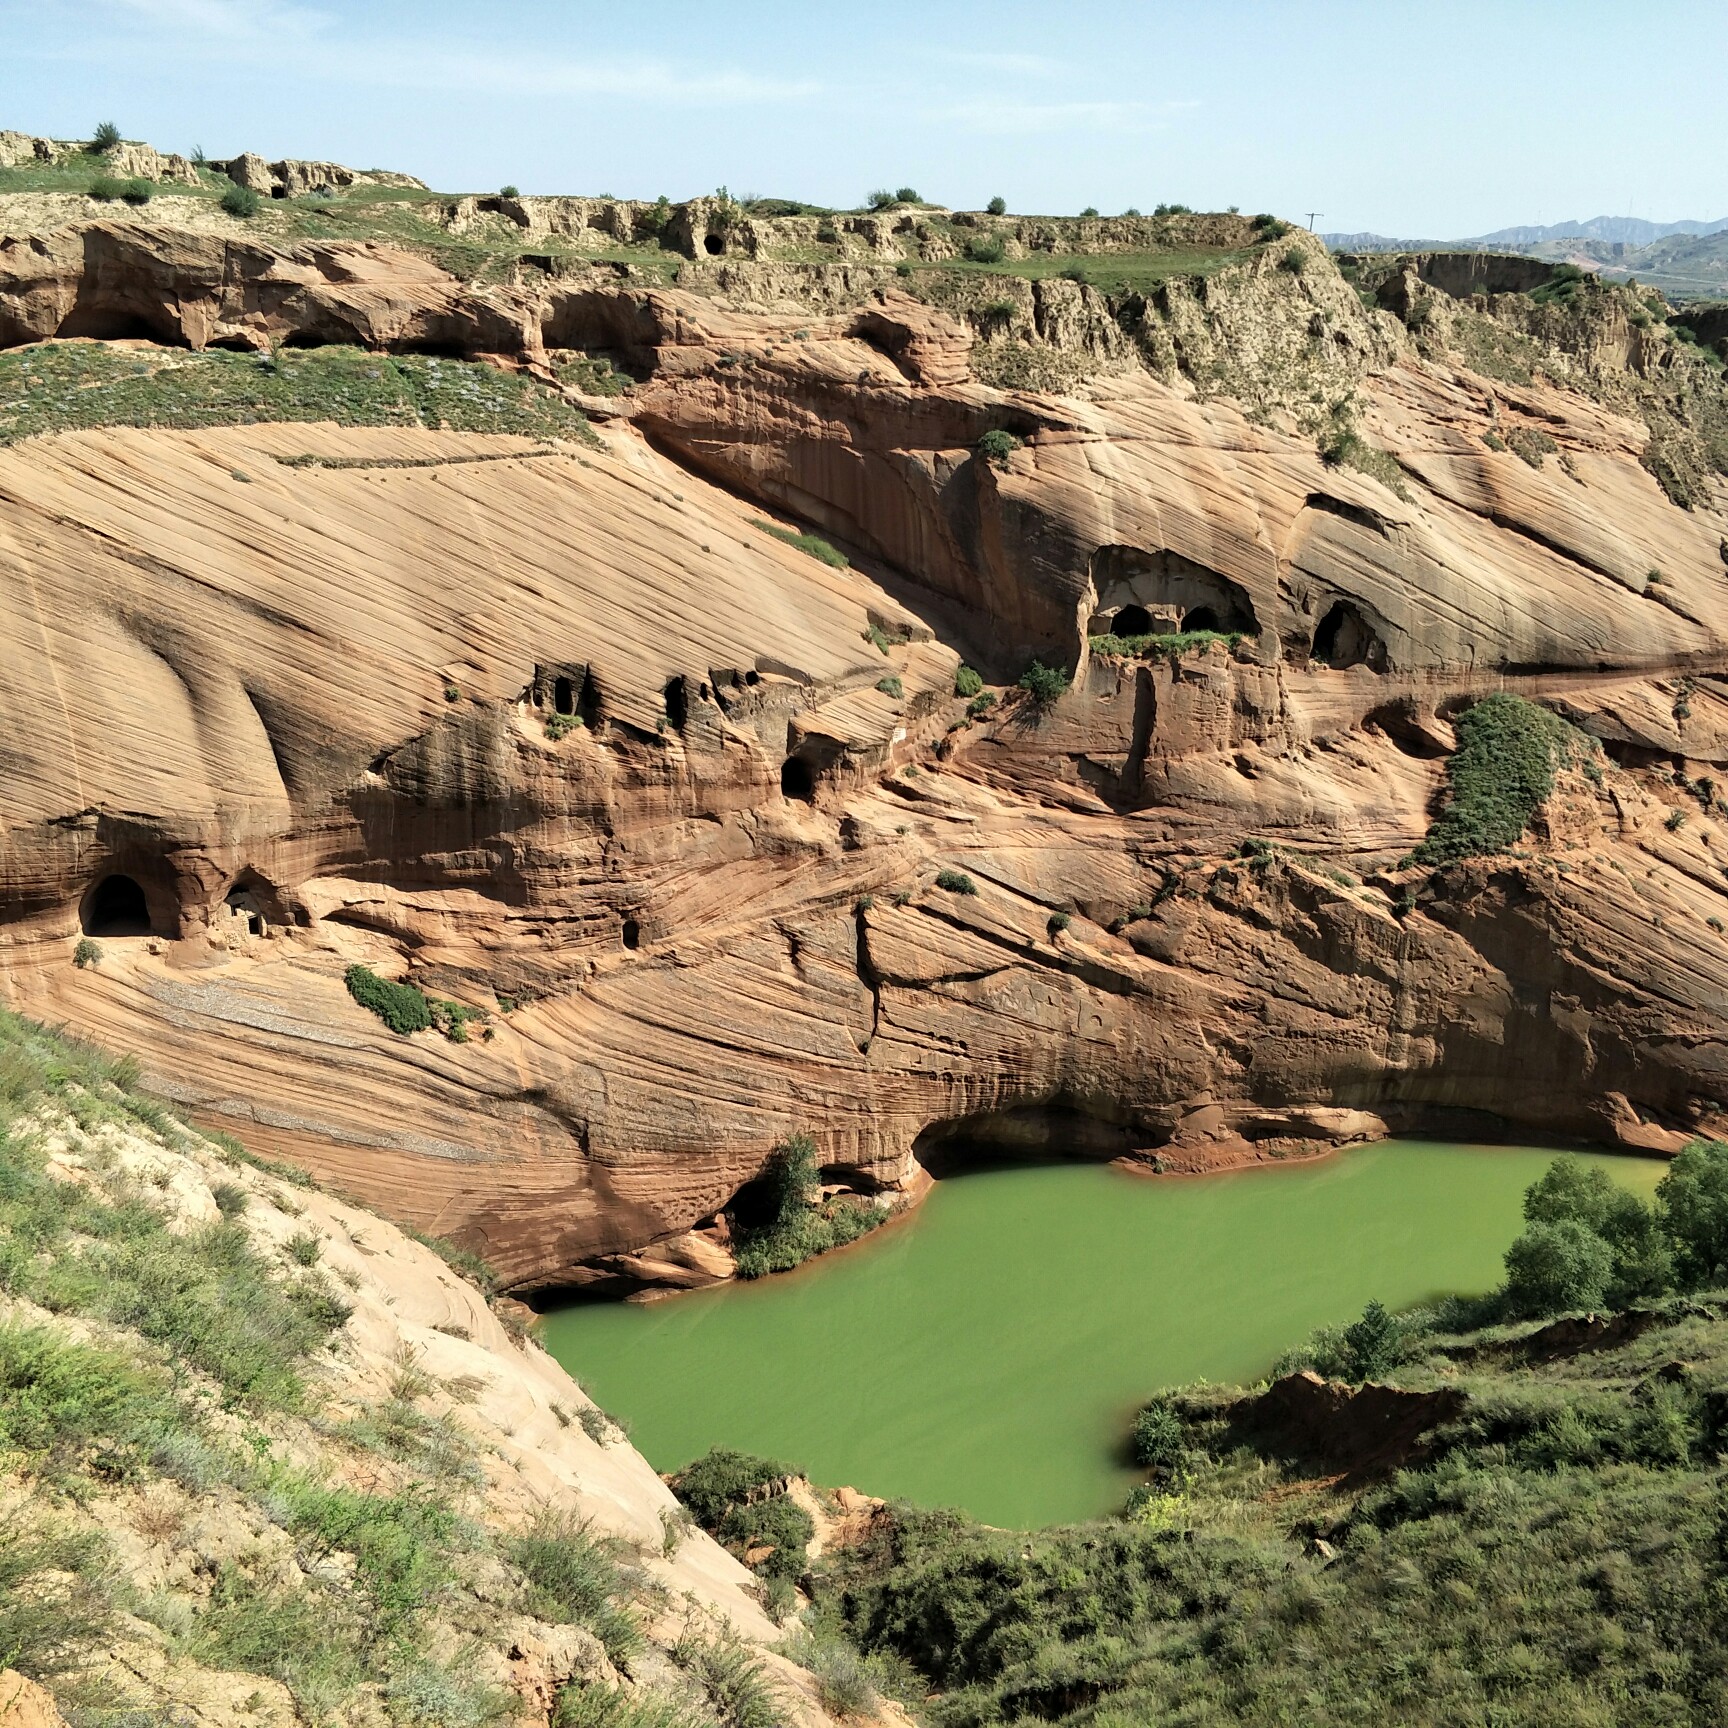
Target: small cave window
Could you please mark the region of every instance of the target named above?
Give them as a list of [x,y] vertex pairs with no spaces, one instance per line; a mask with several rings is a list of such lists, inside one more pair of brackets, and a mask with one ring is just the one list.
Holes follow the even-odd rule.
[[1130,604],[1122,607],[1115,615],[1111,624],[1112,632],[1119,637],[1128,638],[1151,634],[1153,630],[1153,620],[1150,612],[1144,605]]
[[602,717],[603,705],[599,686],[591,670],[586,672],[576,699],[576,712],[590,730],[597,730]]
[[748,686],[757,686],[760,682],[760,675],[755,669],[751,669],[744,672],[744,683]]
[[621,927],[621,939],[623,947],[628,950],[636,950],[640,947],[641,933],[639,921],[633,917],[625,917]]
[[782,793],[787,798],[810,802],[814,795],[814,778],[809,765],[794,755],[783,762],[780,779]]
[[570,678],[561,676],[554,681],[553,690],[554,711],[561,715],[573,715],[575,711],[575,691],[573,682]]
[[230,890],[225,899],[225,905],[231,916],[244,919],[249,935],[258,936],[265,933],[265,916],[257,895],[247,888],[237,887]]
[[717,256],[723,254],[725,242],[722,236],[715,234],[707,234],[704,239],[704,251],[711,256]]
[[673,728],[682,731],[686,725],[688,714],[688,703],[686,681],[681,675],[668,681],[664,691],[664,700],[666,719]]
[[1182,627],[1185,632],[1209,631],[1218,633],[1222,627],[1217,612],[1209,606],[1200,606],[1193,609],[1184,616]]
[[1339,669],[1365,664],[1381,668],[1385,661],[1384,645],[1353,606],[1341,601],[1335,603],[1323,617],[1315,633],[1311,659]]
[[101,880],[87,898],[81,920],[84,933],[91,936],[116,937],[150,934],[152,926],[144,890],[133,877],[114,873]]

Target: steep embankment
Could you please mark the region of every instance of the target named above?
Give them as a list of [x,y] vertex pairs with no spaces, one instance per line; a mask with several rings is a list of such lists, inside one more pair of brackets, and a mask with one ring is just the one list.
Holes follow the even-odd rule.
[[0,1015],[0,1214],[0,1496],[7,1551],[0,1615],[5,1660],[73,1704],[167,1712],[178,1722],[540,1724],[667,1710],[689,1725],[736,1720],[710,1686],[719,1665],[753,1673],[777,1720],[821,1720],[808,1677],[765,1649],[782,1635],[761,1611],[749,1573],[685,1520],[670,1492],[578,1385],[429,1247],[284,1170],[197,1135],[130,1090],[126,1071],[10,1015]]
[[[811,1131],[829,1177],[897,1188],[931,1137],[1047,1131],[1178,1166],[1273,1155],[1473,1111],[1544,1131],[1668,1148],[1723,1117],[1728,960],[1715,781],[1728,758],[1723,487],[1703,463],[1689,511],[1652,474],[1651,394],[1694,364],[1662,330],[1607,341],[1615,307],[1476,304],[1414,277],[1394,294],[1356,293],[1309,238],[1222,217],[1192,271],[1106,287],[1088,278],[1173,228],[1104,234],[1075,281],[1049,267],[1083,235],[998,223],[1008,275],[939,254],[961,217],[892,216],[876,260],[787,258],[705,204],[677,215],[691,258],[670,286],[625,260],[516,258],[467,276],[379,241],[265,240],[91,221],[5,246],[0,291],[7,340],[81,333],[149,345],[85,349],[93,365],[177,369],[63,386],[63,343],[3,357],[19,430],[84,425],[0,450],[0,629],[27,649],[6,663],[0,955],[11,997],[132,1050],[188,1105],[396,1214],[483,1248],[510,1281],[704,1279],[727,1265],[708,1225],[789,1134]],[[1497,688],[1546,701],[1608,750],[1580,749],[1525,848],[1436,870],[1402,863],[1428,830],[1459,710]],[[466,1041],[391,1034],[341,988],[356,961],[492,1014]],[[498,376],[426,352],[506,355],[542,381],[508,403],[467,382]],[[813,557],[763,529],[764,512],[839,540],[851,564]],[[1438,339],[1467,315],[1517,349],[1523,368]],[[1012,686],[1034,654],[1074,675],[1048,706]],[[557,377],[608,390],[589,444]],[[102,946],[99,965],[69,964],[81,923]],[[1664,416],[1720,378],[1687,371]]]

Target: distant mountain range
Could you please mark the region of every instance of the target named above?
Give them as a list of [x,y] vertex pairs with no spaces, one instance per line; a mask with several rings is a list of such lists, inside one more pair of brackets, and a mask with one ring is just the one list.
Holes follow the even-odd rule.
[[1520,248],[1568,239],[1593,240],[1639,248],[1675,235],[1706,236],[1728,230],[1728,217],[1710,221],[1682,220],[1663,224],[1633,217],[1599,216],[1590,220],[1508,227],[1475,237],[1449,240],[1392,238],[1369,232],[1346,234],[1327,233],[1320,236],[1328,246],[1341,251],[1399,251],[1440,248],[1495,247]]

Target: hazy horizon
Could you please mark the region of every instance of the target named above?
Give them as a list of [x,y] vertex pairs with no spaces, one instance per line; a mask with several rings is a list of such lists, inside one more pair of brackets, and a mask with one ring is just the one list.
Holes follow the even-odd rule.
[[1397,13],[1362,0],[1216,0],[1210,7],[1076,0],[1058,13],[1017,0],[883,0],[867,14],[766,0],[703,6],[670,0],[651,19],[614,7],[515,0],[476,13],[443,0],[367,0],[340,6],[307,0],[0,0],[8,47],[0,79],[0,126],[63,137],[86,136],[101,119],[163,148],[318,158],[404,170],[443,190],[485,190],[509,182],[527,191],[685,197],[718,187],[850,207],[874,187],[914,186],[932,200],[969,208],[1000,194],[1015,211],[1059,214],[1178,201],[1199,208],[1269,209],[1329,232],[1453,238],[1608,215],[1711,222],[1728,213],[1728,125],[1707,47],[1720,31],[1720,9],[1691,0],[1654,0],[1634,11],[1610,0],[1529,0],[1518,7],[1458,0]]

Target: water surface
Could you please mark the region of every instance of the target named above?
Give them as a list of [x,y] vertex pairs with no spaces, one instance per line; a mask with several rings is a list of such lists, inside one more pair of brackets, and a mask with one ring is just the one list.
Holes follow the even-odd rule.
[[[1482,1292],[1499,1281],[1502,1252],[1519,1230],[1521,1194],[1556,1154],[1551,1150],[1391,1141],[1311,1163],[1199,1177],[1147,1177],[1085,1163],[986,1170],[941,1180],[920,1209],[852,1247],[788,1274],[646,1304],[583,1303],[547,1315],[541,1336],[603,1406],[629,1421],[635,1443],[659,1470],[674,1469],[717,1443],[780,1458],[824,1483],[963,1509],[990,1523],[1020,1527],[1096,1515],[1115,1508],[1135,1478],[1116,1452],[1132,1410],[1155,1389],[1197,1380],[1251,1380],[1317,1325],[1348,1321],[1372,1298],[1398,1308],[1447,1292]],[[1647,1194],[1664,1171],[1663,1161],[1593,1154],[1616,1179]]]

